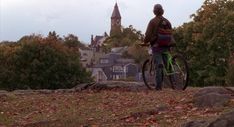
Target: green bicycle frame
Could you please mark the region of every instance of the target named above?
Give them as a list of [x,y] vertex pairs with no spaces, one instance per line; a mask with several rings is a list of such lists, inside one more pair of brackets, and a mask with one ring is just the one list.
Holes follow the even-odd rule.
[[178,64],[176,61],[173,61],[173,58],[170,52],[168,51],[166,52],[162,52],[164,53],[162,54],[167,56],[167,60],[165,64],[164,62],[164,66],[165,66],[163,70],[165,75],[170,76],[168,75],[172,75],[180,72],[176,72],[174,66],[173,66],[173,62],[176,62],[177,63],[174,63],[178,68],[178,69],[182,74],[183,76],[184,74],[181,68]]
[[172,61],[173,58],[170,52],[168,51],[166,52],[161,53],[164,55],[166,55],[167,59],[167,60],[163,62],[165,62],[164,65],[164,74],[168,75],[172,75],[175,74],[175,70],[173,64],[173,59]]
[[[168,75],[166,76],[172,75],[180,72],[176,72],[175,71],[175,67],[174,69],[173,62],[174,62],[173,59],[173,58],[170,52],[168,51],[164,52],[161,54],[166,55],[167,59],[167,60],[163,62],[164,64],[163,71],[164,75]],[[155,60],[151,59],[150,74],[153,75],[154,75],[155,71],[154,73],[154,63],[153,61]],[[174,63],[174,64],[176,64],[179,70],[180,71],[181,71],[183,75],[183,72],[181,70],[180,65],[179,67],[178,63]]]

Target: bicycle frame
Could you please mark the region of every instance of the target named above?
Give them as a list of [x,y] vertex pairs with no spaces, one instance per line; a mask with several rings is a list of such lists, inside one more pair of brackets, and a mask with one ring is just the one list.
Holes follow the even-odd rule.
[[175,74],[175,68],[174,70],[173,62],[172,58],[173,58],[170,52],[168,50],[167,52],[163,52],[162,54],[167,56],[167,59],[168,60],[164,61],[164,69],[163,70],[165,75],[167,75],[167,76]]
[[[176,72],[174,67],[173,64],[173,58],[170,52],[169,51],[162,53],[167,56],[168,60],[167,58],[166,65],[163,66],[165,66],[163,70],[164,70],[164,74],[168,76],[171,75],[178,73],[180,72]],[[185,75],[182,70],[181,68],[175,60],[176,63],[174,64],[177,65],[178,69],[182,74],[184,76]],[[171,71],[170,69],[171,66]]]
[[[178,73],[179,72],[175,72],[175,69],[173,65],[173,58],[170,52],[168,50],[167,52],[163,52],[162,54],[167,56],[167,60],[163,62],[163,71],[164,75],[168,76],[171,75]],[[150,53],[149,53],[151,58],[150,61],[150,75],[154,75],[155,71],[154,70],[155,66],[154,68],[155,65],[154,62],[154,58],[152,54]],[[180,66],[176,63],[177,66],[182,73]]]
[[[163,76],[167,77],[166,83],[170,83],[173,89],[178,88],[182,88],[184,91],[188,85],[188,75],[189,77],[188,70],[188,66],[186,61],[184,57],[183,58],[183,54],[175,52],[175,53],[171,51],[165,51],[167,52],[162,52],[163,61],[162,66],[163,64],[162,71]],[[155,85],[156,71],[157,68],[155,64],[155,58],[152,52],[152,48],[148,45],[143,44],[139,46],[147,46],[149,55],[148,59],[144,61],[142,68],[143,80],[146,86],[150,89],[156,88],[152,85]]]

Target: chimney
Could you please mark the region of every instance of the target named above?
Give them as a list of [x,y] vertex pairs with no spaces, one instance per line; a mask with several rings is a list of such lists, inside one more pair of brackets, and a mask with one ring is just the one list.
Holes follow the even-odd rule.
[[92,34],[91,37],[91,45],[94,41],[93,35]]

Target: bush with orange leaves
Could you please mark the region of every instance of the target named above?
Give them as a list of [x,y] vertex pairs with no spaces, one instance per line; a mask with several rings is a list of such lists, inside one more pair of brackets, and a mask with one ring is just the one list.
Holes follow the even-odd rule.
[[25,36],[16,42],[8,42],[0,43],[0,89],[10,90],[21,89],[60,89],[71,88],[77,85],[88,81],[92,81],[90,73],[85,70],[82,66],[80,62],[79,46],[80,42],[77,40],[73,40],[78,44],[71,47],[66,45],[66,40],[61,38],[54,32],[50,32],[47,37],[43,37],[40,35],[35,35]]

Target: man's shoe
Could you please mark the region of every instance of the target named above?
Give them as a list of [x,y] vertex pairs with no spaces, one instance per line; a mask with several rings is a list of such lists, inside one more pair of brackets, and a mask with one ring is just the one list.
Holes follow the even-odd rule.
[[156,86],[156,91],[161,91],[163,89],[161,88],[157,88]]

